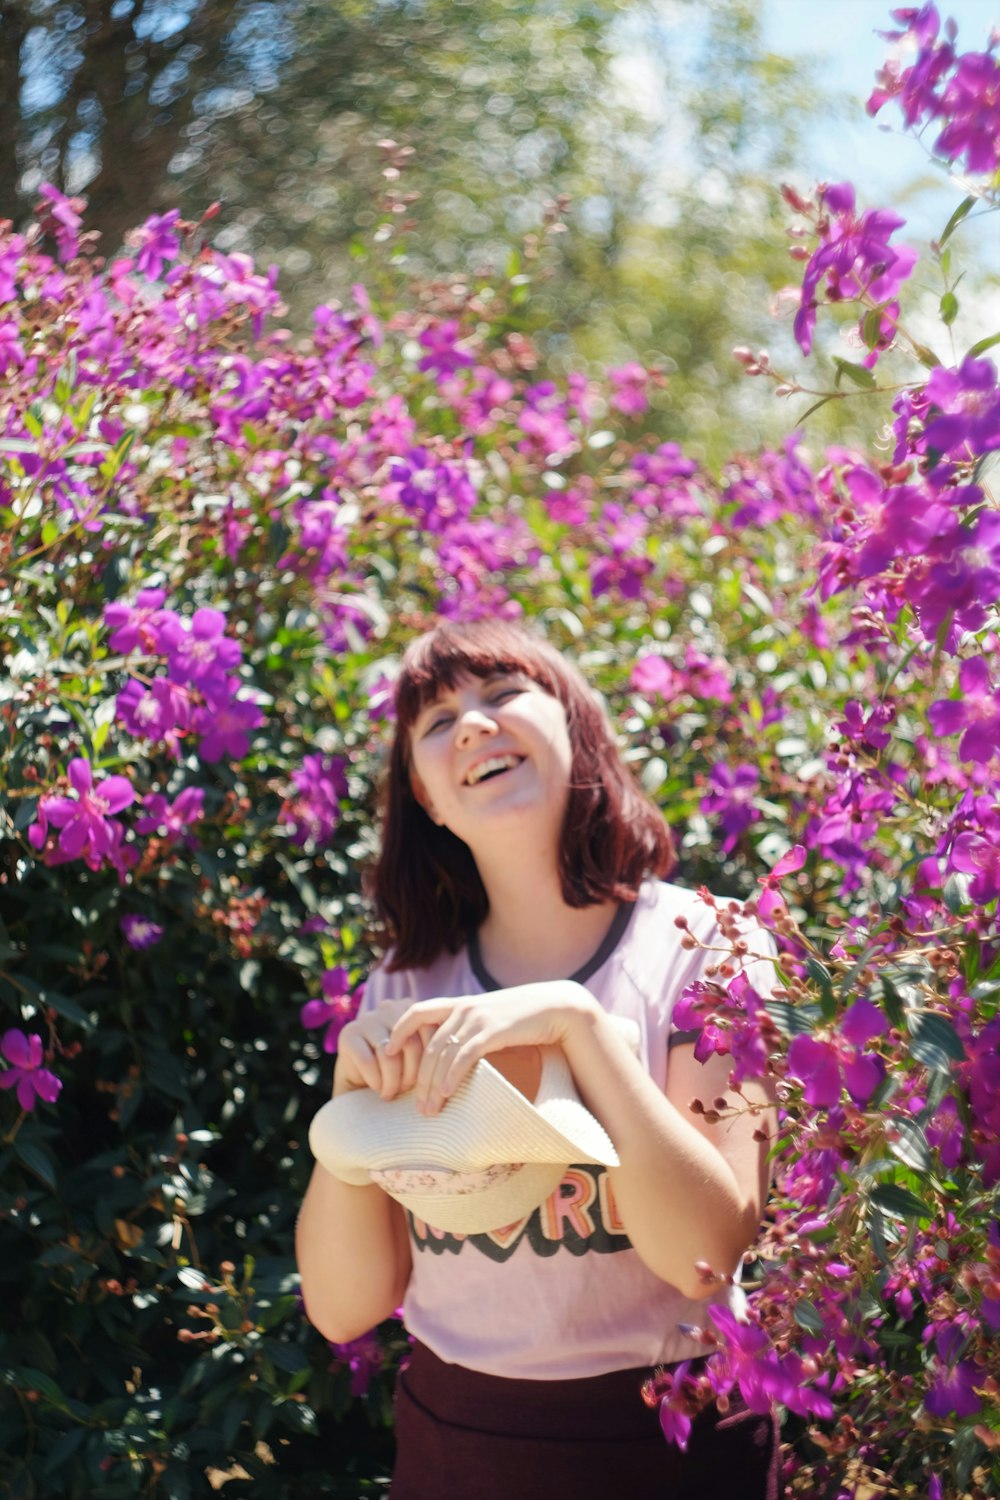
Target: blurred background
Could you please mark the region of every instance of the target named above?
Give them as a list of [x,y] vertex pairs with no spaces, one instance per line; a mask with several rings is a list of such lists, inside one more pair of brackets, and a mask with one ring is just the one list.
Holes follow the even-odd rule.
[[[893,25],[883,0],[296,0],[0,0],[0,215],[24,223],[42,180],[88,198],[87,226],[101,231],[103,252],[114,253],[131,225],[173,206],[195,220],[216,199],[223,205],[213,227],[216,244],[278,266],[292,331],[308,332],[311,307],[366,279],[383,187],[384,139],[412,147],[399,188],[414,195],[412,230],[391,248],[404,273],[465,278],[511,271],[513,250],[544,224],[547,203],[566,197],[566,227],[533,270],[523,321],[558,370],[638,360],[662,366],[671,378],[651,425],[710,463],[788,432],[808,403],[775,401],[770,385],[745,378],[730,353],[735,342],[769,346],[776,364],[802,369],[789,343],[791,302],[779,295],[801,269],[788,260],[780,180],[808,190],[817,179],[854,180],[862,206],[895,206],[909,219],[902,239],[921,245],[940,231],[962,194],[922,146],[865,117],[864,102],[890,45],[875,34]],[[968,267],[957,334],[969,342],[1000,326],[1000,236],[991,232],[984,264]],[[941,0],[958,22],[960,50],[982,50],[998,12],[993,0]],[[809,440],[871,438],[854,430],[852,403],[842,401],[810,420]],[[928,264],[913,294],[931,313],[942,293]]]

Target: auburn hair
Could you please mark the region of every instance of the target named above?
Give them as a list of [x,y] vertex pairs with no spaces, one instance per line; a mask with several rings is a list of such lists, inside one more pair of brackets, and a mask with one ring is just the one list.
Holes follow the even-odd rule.
[[570,791],[560,839],[559,866],[563,897],[575,909],[609,900],[634,901],[645,875],[664,876],[675,863],[674,845],[661,811],[644,795],[621,758],[604,705],[576,668],[543,639],[516,624],[497,620],[466,623],[443,621],[411,643],[404,655],[396,685],[396,725],[382,798],[382,848],[369,880],[369,891],[392,947],[389,969],[425,968],[443,951],[456,952],[483,921],[488,911],[488,898],[470,848],[448,829],[433,822],[415,796],[410,775],[410,732],[423,707],[466,673],[483,679],[501,672],[521,673],[561,702],[565,711],[572,752]]

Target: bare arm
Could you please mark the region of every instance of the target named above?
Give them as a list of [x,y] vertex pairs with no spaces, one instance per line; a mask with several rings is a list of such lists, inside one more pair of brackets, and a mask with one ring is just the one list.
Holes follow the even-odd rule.
[[354,1339],[389,1317],[401,1302],[412,1270],[405,1218],[402,1209],[377,1186],[356,1187],[339,1181],[318,1164],[315,1168],[297,1223],[296,1250],[307,1317],[326,1338],[342,1344]]
[[[299,1215],[296,1233],[296,1252],[307,1316],[325,1337],[341,1344],[356,1338],[390,1316],[401,1303],[413,1268],[404,1211],[378,1186],[356,1186],[342,1182],[317,1163]],[[341,1033],[333,1093],[335,1098],[356,1088],[373,1087],[383,1091],[388,1082],[394,1090],[412,1087],[420,1055],[419,1037],[388,1066],[379,1063],[379,1043],[388,1035],[390,1026],[408,1007],[408,1002],[385,1002],[346,1026]]]
[[617,1206],[630,1239],[647,1266],[692,1299],[717,1294],[717,1285],[698,1276],[695,1263],[705,1263],[718,1273],[731,1274],[758,1231],[767,1189],[767,1144],[753,1139],[754,1131],[770,1125],[769,1101],[763,1084],[745,1083],[744,1096],[763,1108],[760,1116],[745,1115],[710,1126],[688,1108],[694,1096],[710,1101],[727,1093],[729,1062],[717,1056],[702,1064],[695,1060],[693,1046],[684,1045],[673,1050],[665,1095],[635,1059],[603,1011],[583,1009],[579,1025],[571,1029],[564,1047],[581,1095],[614,1140],[622,1164],[609,1172]]

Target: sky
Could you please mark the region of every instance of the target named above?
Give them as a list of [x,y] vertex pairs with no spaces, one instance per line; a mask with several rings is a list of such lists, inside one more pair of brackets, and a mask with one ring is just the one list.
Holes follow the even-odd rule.
[[[820,57],[820,75],[828,88],[854,96],[855,104],[847,103],[836,129],[824,128],[809,132],[809,168],[817,180],[851,180],[858,190],[859,200],[868,206],[897,206],[921,240],[938,235],[962,197],[961,187],[949,182],[941,169],[930,164],[921,146],[913,138],[899,134],[900,111],[888,104],[876,119],[869,118],[862,109],[878,71],[892,47],[876,33],[892,29],[890,0],[780,0],[764,0],[765,37],[773,50],[789,57],[809,54]],[[1000,28],[1000,0],[938,0],[941,18],[953,17],[958,25],[957,45],[960,52],[984,50],[993,26]],[[926,177],[939,185],[899,204],[900,184]],[[1000,267],[1000,215],[991,234],[991,259]]]

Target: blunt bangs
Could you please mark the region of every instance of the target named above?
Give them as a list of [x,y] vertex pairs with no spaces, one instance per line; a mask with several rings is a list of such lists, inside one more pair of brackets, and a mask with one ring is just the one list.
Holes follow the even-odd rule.
[[467,674],[483,679],[504,673],[521,673],[567,705],[566,687],[559,669],[563,663],[554,648],[519,627],[500,621],[482,621],[466,624],[444,622],[412,643],[405,652],[396,686],[397,731],[407,735],[424,707],[446,689],[452,689],[460,677]]

